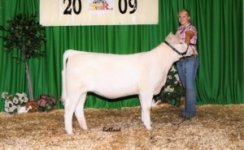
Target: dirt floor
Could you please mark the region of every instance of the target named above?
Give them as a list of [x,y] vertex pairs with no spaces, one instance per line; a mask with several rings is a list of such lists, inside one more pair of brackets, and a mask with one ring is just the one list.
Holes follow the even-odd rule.
[[236,150],[244,150],[244,105],[210,105],[198,106],[197,110],[198,112],[197,116],[190,120],[184,120],[179,116],[180,112],[180,108],[164,104],[153,108],[151,112],[152,124],[153,129],[149,131],[146,130],[140,120],[140,107],[116,109],[86,109],[85,113],[89,130],[85,131],[79,128],[77,120],[74,118],[73,123],[74,131],[74,135],[67,135],[64,130],[64,125],[63,110],[57,110],[47,113],[30,113],[11,116],[5,113],[0,113],[0,149],[35,149],[57,149],[112,150],[156,150],[167,149],[171,150],[184,149],[190,149],[195,150],[200,149],[207,150],[205,149],[221,150],[225,149]]

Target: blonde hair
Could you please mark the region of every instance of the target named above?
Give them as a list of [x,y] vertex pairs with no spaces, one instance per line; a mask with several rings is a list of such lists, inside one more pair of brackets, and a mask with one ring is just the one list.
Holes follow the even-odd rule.
[[183,12],[186,12],[189,18],[189,21],[191,21],[190,15],[190,11],[188,9],[182,8],[184,9],[180,9],[178,13],[178,18],[179,16],[179,14]]
[[184,12],[186,12],[189,17],[190,17],[190,11],[188,9],[184,9],[184,8],[180,10],[179,10],[178,14]]

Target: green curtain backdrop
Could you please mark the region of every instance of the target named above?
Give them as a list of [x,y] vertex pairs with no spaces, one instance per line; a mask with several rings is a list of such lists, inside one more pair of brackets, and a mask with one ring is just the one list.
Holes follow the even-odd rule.
[[[198,44],[200,65],[197,78],[198,103],[201,104],[213,103],[218,104],[237,104],[244,103],[244,65],[243,59],[244,55],[243,44],[243,0],[159,0],[159,24],[155,25],[138,25],[116,26],[79,26],[57,27],[46,27],[45,32],[47,41],[41,49],[46,50],[46,57],[30,60],[30,66],[35,98],[38,98],[40,94],[49,94],[53,95],[58,99],[61,94],[61,84],[62,56],[65,50],[69,49],[73,49],[96,52],[108,53],[127,54],[150,50],[162,42],[169,32],[175,32],[178,26],[177,11],[182,8],[186,8],[190,10],[192,23],[197,27],[198,33]],[[23,64],[19,63],[12,59],[10,54],[4,52],[3,42],[0,38],[0,93],[7,91],[12,94],[19,92],[27,92],[27,88],[25,84],[24,68]],[[6,26],[8,20],[18,13],[31,14],[35,14],[39,15],[39,0],[0,0],[0,25]],[[116,108],[134,106],[140,105],[137,96],[128,97],[116,100],[108,100],[89,93],[85,107],[108,108]],[[2,98],[0,101],[0,111],[4,111],[4,102]],[[59,101],[58,109],[63,106]],[[4,33],[0,32],[0,36]]]

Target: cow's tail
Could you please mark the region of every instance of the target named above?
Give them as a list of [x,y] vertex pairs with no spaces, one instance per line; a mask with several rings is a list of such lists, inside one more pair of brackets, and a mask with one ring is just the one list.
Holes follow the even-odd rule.
[[79,51],[72,50],[69,50],[65,51],[65,52],[63,56],[63,63],[62,78],[62,94],[61,99],[64,104],[65,101],[67,92],[66,89],[67,91],[66,84],[67,80],[66,75],[66,71],[68,62],[70,57],[74,55],[79,53]]

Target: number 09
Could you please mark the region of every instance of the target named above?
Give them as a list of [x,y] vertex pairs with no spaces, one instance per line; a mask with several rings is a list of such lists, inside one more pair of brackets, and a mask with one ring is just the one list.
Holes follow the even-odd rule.
[[128,4],[131,9],[132,7],[132,10],[128,13],[132,14],[136,12],[137,8],[137,0],[119,0],[118,4],[120,13],[125,14],[127,11]]

